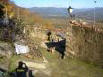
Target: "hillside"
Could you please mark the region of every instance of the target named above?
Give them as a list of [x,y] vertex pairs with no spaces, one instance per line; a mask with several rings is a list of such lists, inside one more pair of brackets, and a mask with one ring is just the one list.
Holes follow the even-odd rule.
[[[73,13],[74,14],[78,17],[87,19],[92,20],[93,20],[94,17],[94,8],[89,8],[85,9],[75,9]],[[103,13],[102,15],[103,11],[103,8],[97,8],[95,9],[96,11],[95,16],[96,14],[96,20],[103,20]]]
[[[45,17],[67,17],[68,15],[68,13],[67,8],[62,8],[48,7],[32,7],[34,8],[30,8],[28,9],[32,12],[40,13],[39,14]],[[74,8],[74,10],[73,14],[77,15],[76,16],[76,17],[80,17],[81,18],[93,20],[94,8],[84,8],[78,9]],[[96,19],[99,20],[97,19],[102,20],[103,18],[103,13],[102,15],[103,11],[103,8],[101,7],[97,8],[96,9]]]
[[48,7],[32,7],[34,8],[30,8],[28,9],[32,12],[40,13],[39,14],[45,17],[55,17],[62,16],[60,17],[64,16],[67,16],[68,12],[67,14],[67,9],[66,8],[62,8]]

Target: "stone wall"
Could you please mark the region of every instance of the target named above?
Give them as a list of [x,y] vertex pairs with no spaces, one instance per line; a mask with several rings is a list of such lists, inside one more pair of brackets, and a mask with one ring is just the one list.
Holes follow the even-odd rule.
[[0,41],[0,55],[5,56],[9,58],[14,52],[14,48],[13,48],[12,44],[5,42]]
[[94,29],[90,28],[75,26],[71,26],[73,27],[68,30],[67,41],[67,54],[71,57],[75,57],[88,62],[94,63],[99,65],[103,65],[103,33],[101,32],[96,32]]
[[28,26],[26,27],[25,28],[25,32],[27,33],[24,33],[28,36],[26,37],[34,38],[38,38],[44,40],[46,40],[47,37],[45,33],[45,30],[42,29],[37,27],[31,26],[32,27]]

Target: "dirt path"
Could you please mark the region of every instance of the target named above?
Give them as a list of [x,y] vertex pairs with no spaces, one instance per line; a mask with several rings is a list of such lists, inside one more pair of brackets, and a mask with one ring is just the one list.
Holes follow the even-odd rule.
[[32,70],[32,74],[37,77],[46,77],[44,76],[49,77],[51,77],[51,70],[48,66],[48,62],[44,57],[44,61],[42,62],[37,62],[39,63],[35,62],[27,61],[22,61],[28,66],[29,70]]

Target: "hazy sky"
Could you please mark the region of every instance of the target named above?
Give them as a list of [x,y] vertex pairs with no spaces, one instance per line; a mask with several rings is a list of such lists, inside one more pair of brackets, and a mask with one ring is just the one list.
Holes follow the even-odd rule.
[[95,5],[97,7],[103,7],[103,0],[95,0],[97,1],[96,5],[94,4],[94,0],[11,0],[15,2],[15,4],[17,4],[19,6],[28,8],[31,7],[67,7],[71,4],[72,7],[75,8],[93,8],[94,6]]

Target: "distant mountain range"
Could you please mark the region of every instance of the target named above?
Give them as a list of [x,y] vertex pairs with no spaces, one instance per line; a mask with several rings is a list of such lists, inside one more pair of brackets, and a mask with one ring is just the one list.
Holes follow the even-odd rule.
[[28,9],[32,12],[38,13],[43,16],[46,17],[58,17],[59,15],[59,17],[63,16],[67,16],[68,12],[67,14],[67,9],[66,8],[62,8],[48,7],[32,7],[34,8],[30,8]]
[[[94,16],[94,8],[87,8],[83,9],[75,9],[73,13],[74,14],[78,17],[87,19],[92,20],[93,20]],[[103,8],[95,8],[95,14],[96,20],[103,20]]]
[[[62,8],[48,7],[32,7],[34,8],[30,8],[28,9],[32,12],[38,13],[43,16],[46,17],[67,17],[68,15],[68,13],[67,8]],[[76,17],[84,18],[89,19],[93,19],[94,15],[94,8],[84,8],[80,9],[74,9],[73,14],[75,14]],[[103,8],[101,7],[95,9],[96,11],[96,19],[103,19]]]

